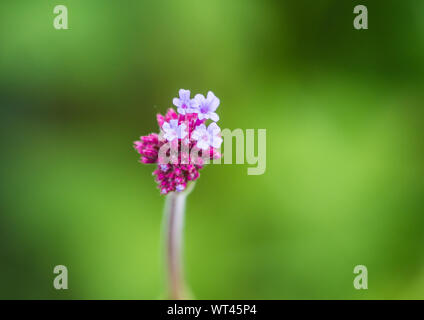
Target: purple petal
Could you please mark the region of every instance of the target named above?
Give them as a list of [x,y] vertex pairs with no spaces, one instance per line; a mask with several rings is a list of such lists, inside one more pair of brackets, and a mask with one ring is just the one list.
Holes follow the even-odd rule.
[[194,99],[198,104],[202,104],[202,102],[206,100],[204,96],[201,94],[196,94],[194,98]]
[[195,99],[191,99],[190,102],[190,108],[195,109],[197,109],[199,107],[200,103]]
[[190,90],[180,89],[179,92],[180,99],[184,101],[185,100],[190,100]]
[[214,137],[213,138],[212,147],[215,148],[220,148],[221,145],[223,140],[221,137],[216,136]]
[[177,107],[180,107],[181,105],[182,104],[180,99],[176,98],[174,98],[173,101],[173,105]]
[[177,119],[173,119],[171,120],[170,121],[170,127],[175,130],[178,128],[178,121]]
[[212,91],[209,91],[207,95],[207,99],[209,106],[209,107],[211,111],[215,111],[219,105],[220,104],[220,100],[216,97]]
[[199,111],[198,112],[198,118],[199,120],[208,119],[207,114],[204,114]]
[[180,139],[184,139],[187,136],[188,132],[186,130],[187,126],[184,123],[180,125],[178,129],[179,133],[178,136]]
[[197,140],[201,138],[206,132],[207,131],[206,128],[205,124],[200,124],[202,125],[197,126],[193,132],[191,136],[194,140]]
[[203,140],[204,139],[200,139],[199,141],[198,139],[197,146],[197,147],[203,150],[207,150],[209,148],[209,144],[208,142]]
[[177,110],[179,114],[185,115],[188,110],[187,108],[180,107],[179,106]]
[[208,132],[212,135],[216,135],[220,133],[221,131],[220,127],[214,122],[209,125],[207,131],[208,129]]
[[210,117],[211,120],[217,122],[219,120],[219,116],[214,112],[210,112],[212,113],[209,113]]
[[170,124],[167,122],[165,122],[162,127],[162,129],[166,132],[171,130]]

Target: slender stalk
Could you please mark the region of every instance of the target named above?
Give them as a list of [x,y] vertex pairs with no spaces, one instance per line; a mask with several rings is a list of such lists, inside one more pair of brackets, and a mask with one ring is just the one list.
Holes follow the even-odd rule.
[[165,210],[166,226],[165,232],[166,236],[165,244],[166,262],[168,285],[168,298],[174,300],[186,299],[186,287],[184,277],[182,253],[183,230],[184,226],[185,206],[186,197],[190,193],[194,186],[194,183],[191,183],[184,192],[172,192],[167,195]]

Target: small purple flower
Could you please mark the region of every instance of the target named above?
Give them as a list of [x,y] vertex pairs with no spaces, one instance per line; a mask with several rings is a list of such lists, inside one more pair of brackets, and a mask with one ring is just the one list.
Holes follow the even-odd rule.
[[176,191],[178,192],[185,191],[183,190],[187,187],[183,184],[178,184],[176,187]]
[[178,113],[184,115],[187,113],[191,113],[195,112],[197,106],[197,102],[193,99],[190,99],[190,90],[180,89],[179,92],[179,98],[174,98],[173,100],[173,104],[177,107]]
[[202,124],[196,127],[191,136],[197,142],[196,146],[202,150],[206,150],[210,147],[215,148],[219,148],[223,140],[220,135],[221,130],[217,124],[213,122],[206,128],[205,124]]
[[164,138],[168,140],[170,142],[177,138],[182,139],[187,136],[188,133],[186,124],[182,123],[181,125],[178,125],[178,121],[177,119],[173,119],[168,122],[164,122],[162,128],[165,134],[164,133]]
[[218,107],[220,103],[220,100],[215,96],[213,92],[209,91],[206,98],[201,94],[197,94],[194,98],[193,100],[195,100],[196,104],[194,107],[196,108],[196,113],[198,113],[198,118],[201,120],[206,119],[210,119],[213,121],[217,122],[219,119],[219,117],[215,112]]

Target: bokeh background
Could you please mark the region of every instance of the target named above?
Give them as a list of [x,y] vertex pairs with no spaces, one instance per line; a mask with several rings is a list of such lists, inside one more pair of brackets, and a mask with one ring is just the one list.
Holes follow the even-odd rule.
[[[156,299],[162,297],[164,285],[161,249],[161,225],[164,200],[156,188],[151,173],[155,168],[139,164],[131,143],[140,136],[157,130],[155,114],[166,110],[181,87],[196,93],[212,90],[221,99],[219,124],[222,128],[267,129],[267,172],[262,176],[247,176],[247,165],[211,165],[204,170],[187,204],[185,243],[186,276],[196,299],[424,299],[423,132],[424,2],[419,0],[394,1],[258,1],[248,0],[222,1],[102,1],[98,0],[16,1],[0,3],[0,104],[1,108],[0,209],[0,299]],[[69,290],[59,292],[52,287],[54,265],[65,264],[69,271]],[[353,29],[353,7],[359,3],[369,6],[369,30]],[[59,4],[67,5],[70,30],[53,29],[53,7]],[[368,266],[369,290],[355,290],[353,268],[360,264]]]

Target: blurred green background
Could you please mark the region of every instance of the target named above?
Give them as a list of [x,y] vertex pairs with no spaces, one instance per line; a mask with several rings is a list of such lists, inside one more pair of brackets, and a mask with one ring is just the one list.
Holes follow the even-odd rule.
[[[247,165],[212,165],[204,169],[188,201],[185,240],[185,264],[188,281],[196,299],[424,299],[423,128],[424,2],[419,0],[395,1],[250,1],[160,1],[41,0],[0,2],[0,103],[1,107],[0,214],[0,299],[157,299],[162,295],[164,285],[161,252],[161,226],[164,198],[160,196],[151,174],[155,167],[140,164],[131,143],[141,135],[157,131],[155,114],[166,110],[181,87],[201,94],[211,90],[221,99],[219,124],[222,128],[267,129],[267,167],[265,175],[247,176]],[[69,290],[59,292],[52,287],[54,265],[65,264],[69,271]],[[353,29],[353,7],[359,3],[369,6],[369,30]],[[70,30],[53,29],[53,7],[59,4],[67,5]],[[360,264],[368,266],[369,290],[353,289],[353,267]]]

